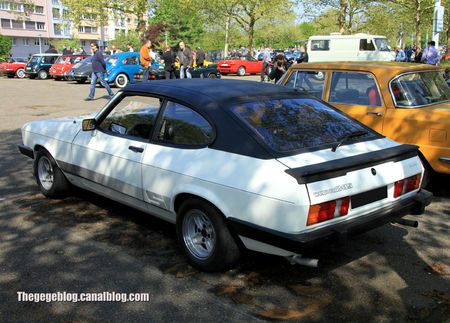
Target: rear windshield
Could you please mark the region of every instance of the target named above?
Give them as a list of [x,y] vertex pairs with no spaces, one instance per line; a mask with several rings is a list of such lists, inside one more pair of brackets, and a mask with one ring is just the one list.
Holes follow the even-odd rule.
[[319,101],[309,98],[290,98],[288,99],[276,99],[264,101],[242,103],[231,107],[231,111],[248,126],[259,135],[270,148],[278,152],[287,153],[302,149],[311,149],[333,145],[341,141],[342,139],[355,133],[365,133],[349,141],[350,142],[359,141],[378,136],[377,134],[359,123]]
[[424,106],[431,104],[450,100],[450,89],[443,77],[440,71],[428,71],[424,72],[419,72],[402,75],[392,81],[390,85],[392,94],[396,103],[396,107],[404,107],[408,108]]

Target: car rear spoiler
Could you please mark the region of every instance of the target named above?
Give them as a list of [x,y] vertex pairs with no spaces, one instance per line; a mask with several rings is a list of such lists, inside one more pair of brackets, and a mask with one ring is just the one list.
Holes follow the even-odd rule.
[[295,178],[299,184],[305,184],[327,179],[345,175],[348,172],[366,167],[374,166],[383,163],[391,161],[398,161],[413,157],[418,155],[418,146],[406,144],[354,156],[326,162],[289,169],[288,168],[285,172]]

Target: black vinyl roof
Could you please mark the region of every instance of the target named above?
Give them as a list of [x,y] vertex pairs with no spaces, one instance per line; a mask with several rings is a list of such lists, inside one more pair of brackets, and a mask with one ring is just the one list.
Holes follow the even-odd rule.
[[280,157],[277,153],[271,150],[250,130],[229,111],[228,106],[246,100],[267,100],[273,98],[300,96],[301,92],[290,88],[271,84],[252,81],[213,79],[175,79],[144,82],[132,84],[121,90],[126,93],[148,94],[165,97],[169,99],[187,104],[213,122],[216,132],[216,139],[209,147],[215,149],[262,159],[270,159]]

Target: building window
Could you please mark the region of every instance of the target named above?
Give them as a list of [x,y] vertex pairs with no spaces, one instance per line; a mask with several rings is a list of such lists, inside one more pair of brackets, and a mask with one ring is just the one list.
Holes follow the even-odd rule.
[[54,18],[60,18],[60,10],[57,8],[52,8],[53,19]]
[[36,23],[32,21],[25,21],[25,29],[34,30],[36,29]]
[[81,33],[85,33],[85,27],[83,26],[79,26],[78,29],[79,32]]
[[81,42],[82,47],[85,47],[86,46],[86,42],[87,41],[83,40]]
[[45,28],[45,23],[41,22],[36,22],[36,29],[39,30],[44,30]]
[[16,42],[17,42],[16,38],[13,37],[12,40],[12,46],[16,46]]
[[12,28],[17,29],[24,29],[24,26],[23,21],[13,20],[12,23]]
[[57,35],[61,35],[61,25],[59,24],[55,24],[53,25],[54,27],[54,34]]
[[34,45],[39,46],[40,40],[39,42],[39,38],[35,38]]
[[10,10],[15,11],[23,12],[24,10],[24,5],[20,3],[18,3],[10,2]]
[[1,27],[4,28],[8,28],[8,29],[12,28],[11,25],[11,20],[7,19],[1,19]]
[[91,27],[91,33],[97,33],[97,27]]
[[0,10],[8,10],[10,9],[10,5],[9,2],[7,2],[1,1],[0,4]]
[[59,0],[52,0],[52,5],[59,5]]
[[94,18],[93,14],[83,14],[81,17],[82,19],[87,20],[94,20]]
[[24,46],[29,46],[29,39],[27,38],[23,38],[23,42]]
[[43,45],[45,46],[49,46],[50,44],[49,39],[45,38],[42,40],[41,38],[41,41],[43,41]]
[[43,14],[44,12],[44,7],[42,6],[35,6],[34,9],[34,13],[39,14]]

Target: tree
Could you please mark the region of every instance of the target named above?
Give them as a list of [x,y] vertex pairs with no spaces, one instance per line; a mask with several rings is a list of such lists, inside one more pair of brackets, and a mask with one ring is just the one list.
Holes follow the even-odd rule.
[[12,40],[10,37],[4,36],[0,34],[0,58],[5,58],[9,57],[10,52],[12,47]]
[[141,38],[138,32],[136,31],[129,31],[128,33],[122,32],[116,33],[115,38],[112,44],[116,46],[117,49],[119,49],[123,51],[128,51],[127,44],[131,44],[134,49],[138,50],[141,46]]
[[62,52],[62,51],[64,47],[69,48],[74,52],[77,52],[80,46],[80,40],[77,38],[70,38],[66,39],[62,39],[56,40],[53,44],[58,51]]
[[107,24],[108,19],[110,15],[132,14],[138,17],[137,31],[141,33],[144,32],[147,20],[148,0],[129,0],[125,1],[119,0],[61,0],[63,5],[67,7],[66,18],[78,25],[81,20],[83,15],[88,15],[94,17],[100,27]]
[[398,5],[402,7],[407,10],[409,17],[413,18],[415,29],[415,35],[416,43],[417,47],[422,48],[422,42],[421,40],[422,36],[422,26],[425,16],[431,14],[434,6],[434,0],[383,0],[385,2]]

